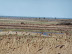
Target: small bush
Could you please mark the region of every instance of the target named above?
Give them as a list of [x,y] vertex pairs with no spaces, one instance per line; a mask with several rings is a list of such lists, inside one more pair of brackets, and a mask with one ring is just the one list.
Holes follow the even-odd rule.
[[21,22],[21,24],[24,24],[24,22]]
[[72,23],[70,22],[62,22],[58,24],[56,25],[72,25]]

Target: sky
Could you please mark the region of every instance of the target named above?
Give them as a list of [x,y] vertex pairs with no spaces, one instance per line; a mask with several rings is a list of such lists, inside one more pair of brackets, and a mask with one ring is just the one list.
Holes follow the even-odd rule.
[[0,16],[21,16],[34,17],[51,17],[64,18],[72,18],[72,0],[0,0]]

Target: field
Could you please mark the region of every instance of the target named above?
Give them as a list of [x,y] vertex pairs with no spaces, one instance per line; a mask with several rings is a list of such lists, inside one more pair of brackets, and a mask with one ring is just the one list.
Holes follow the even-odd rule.
[[71,22],[72,24],[72,19],[49,19],[45,18],[47,19],[43,18],[13,18],[7,17],[9,18],[5,17],[7,18],[3,17],[0,17],[0,54],[72,54],[72,27]]

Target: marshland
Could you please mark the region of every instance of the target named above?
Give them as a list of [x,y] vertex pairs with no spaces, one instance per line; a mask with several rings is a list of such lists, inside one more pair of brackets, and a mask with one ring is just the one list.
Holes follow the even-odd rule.
[[41,18],[25,17],[0,17],[0,54],[72,54],[72,19],[63,19],[47,18]]

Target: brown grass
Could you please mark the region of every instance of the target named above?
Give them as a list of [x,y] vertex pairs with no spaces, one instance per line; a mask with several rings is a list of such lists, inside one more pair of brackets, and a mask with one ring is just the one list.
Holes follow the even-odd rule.
[[65,34],[64,35],[52,34],[52,36],[50,37],[34,36],[15,36],[17,35],[9,36],[11,35],[5,36],[0,36],[0,54],[60,54],[58,53],[63,54],[72,54],[72,35],[69,36]]

